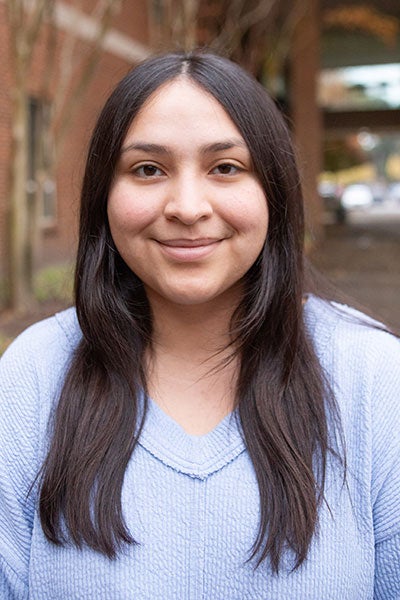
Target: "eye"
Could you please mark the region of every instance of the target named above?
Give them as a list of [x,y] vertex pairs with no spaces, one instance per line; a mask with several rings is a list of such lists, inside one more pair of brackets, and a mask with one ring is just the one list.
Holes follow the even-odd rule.
[[144,179],[148,179],[163,176],[164,174],[162,170],[156,166],[152,164],[144,164],[137,167],[133,170],[134,175]]
[[221,163],[212,169],[211,173],[213,174],[222,175],[235,175],[242,170],[237,166],[233,164],[229,163]]

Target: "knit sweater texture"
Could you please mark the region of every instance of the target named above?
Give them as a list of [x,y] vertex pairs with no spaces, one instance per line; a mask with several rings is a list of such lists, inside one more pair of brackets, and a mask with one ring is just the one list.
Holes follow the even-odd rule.
[[305,318],[320,360],[332,384],[339,406],[346,443],[347,469],[346,483],[336,459],[329,459],[325,501],[320,508],[319,523],[307,559],[299,569],[292,571],[293,557],[286,553],[279,575],[273,574],[267,561],[255,570],[255,563],[247,562],[259,525],[259,496],[254,470],[245,447],[235,415],[228,416],[211,432],[202,436],[189,435],[151,400],[141,437],[126,470],[121,500],[126,524],[138,544],[126,547],[115,561],[85,547],[55,546],[44,537],[37,512],[37,494],[27,494],[45,456],[49,415],[55,405],[72,353],[82,335],[73,308],[30,327],[10,346],[0,362],[0,600],[50,599],[86,600],[400,600],[400,342],[393,336],[358,322],[358,314],[345,307],[336,307],[310,296],[305,308]]

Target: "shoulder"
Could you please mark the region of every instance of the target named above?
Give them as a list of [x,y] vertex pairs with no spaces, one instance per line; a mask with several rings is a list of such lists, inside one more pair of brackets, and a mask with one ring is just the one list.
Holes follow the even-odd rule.
[[308,331],[312,337],[322,366],[334,391],[341,417],[346,440],[349,468],[368,489],[374,512],[375,540],[380,541],[400,534],[400,500],[398,492],[400,483],[400,340],[389,332],[379,323],[351,308],[312,297],[305,316]]
[[18,364],[22,361],[25,367],[34,366],[38,369],[42,366],[48,367],[50,363],[55,364],[66,359],[73,351],[81,337],[81,333],[74,308],[70,308],[46,319],[33,324],[18,336],[7,349],[0,360],[0,372],[3,374],[10,369],[17,368]]
[[68,365],[81,336],[75,310],[71,308],[33,325],[23,332],[7,349],[0,360],[0,413],[3,424],[7,423],[7,415],[11,420],[17,412],[19,416],[15,423],[15,427],[40,420],[44,429],[50,411],[59,393]]
[[81,334],[75,308],[72,307],[35,323],[23,331],[10,346],[6,351],[5,355],[12,349],[24,346],[33,348],[38,345],[43,345],[44,342],[56,343],[60,343],[72,346],[79,340]]
[[377,458],[388,456],[388,449],[392,448],[393,455],[400,454],[400,340],[385,329],[382,325],[363,314],[349,307],[325,301],[312,297],[306,313],[306,322],[322,367],[335,395],[347,435],[357,451],[363,439]]
[[380,323],[370,317],[351,307],[333,302],[329,302],[311,295],[305,307],[305,320],[307,329],[312,338],[318,355],[322,362],[334,366],[340,363],[344,370],[351,370],[357,374],[367,367],[371,376],[373,369],[385,367],[385,372],[391,367],[400,367],[400,340],[392,334]]
[[49,416],[56,402],[69,360],[80,337],[80,333],[74,309],[70,309],[59,314],[35,324],[22,333],[9,347],[0,360],[0,564],[0,590],[4,588],[6,579],[21,591],[21,597],[25,595],[28,576],[30,543],[36,508],[36,492],[37,478],[47,447],[47,432]]
[[45,447],[49,417],[58,399],[68,365],[81,335],[75,311],[72,308],[33,325],[23,332],[7,349],[0,361],[0,472],[4,481],[8,476],[11,482],[16,480],[23,473],[19,488],[26,492],[25,483],[29,486],[38,470]]

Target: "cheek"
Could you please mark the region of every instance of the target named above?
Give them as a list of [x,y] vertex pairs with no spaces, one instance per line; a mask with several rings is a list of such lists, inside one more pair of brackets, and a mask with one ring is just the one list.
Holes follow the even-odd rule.
[[264,242],[267,234],[268,224],[268,205],[263,190],[257,185],[247,187],[234,196],[230,211],[230,217],[231,225],[241,234],[254,236],[259,241]]
[[107,205],[107,211],[111,232],[138,231],[144,228],[154,220],[155,216],[155,208],[151,202],[146,201],[146,198],[138,195],[128,189],[127,186],[116,184],[110,192]]

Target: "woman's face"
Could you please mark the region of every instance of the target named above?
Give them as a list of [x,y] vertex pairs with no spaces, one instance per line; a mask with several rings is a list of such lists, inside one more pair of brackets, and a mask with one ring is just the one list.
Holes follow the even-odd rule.
[[258,257],[266,238],[268,223],[267,202],[262,188],[254,172],[248,149],[240,133],[223,108],[213,97],[191,81],[182,77],[164,85],[151,96],[132,123],[123,143],[116,174],[108,199],[108,216],[112,237],[121,256],[129,267],[143,281],[150,303],[160,301],[184,305],[198,305],[221,299],[236,303],[240,298],[242,278]]

